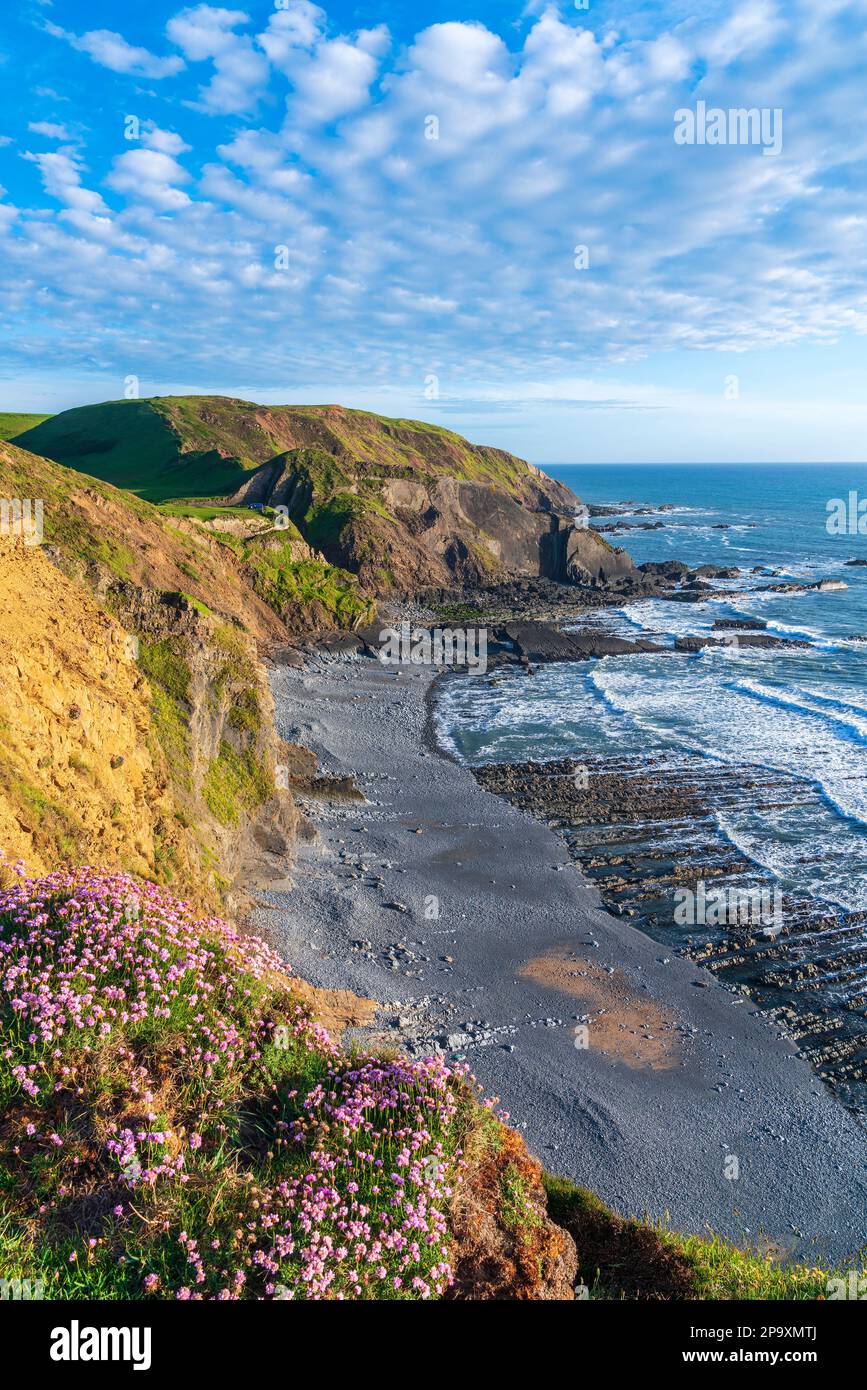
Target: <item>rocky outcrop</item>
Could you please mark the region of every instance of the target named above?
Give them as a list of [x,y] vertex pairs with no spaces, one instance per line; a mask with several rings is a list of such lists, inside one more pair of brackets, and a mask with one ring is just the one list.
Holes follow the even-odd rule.
[[[399,469],[377,469],[375,482],[363,462],[352,458],[344,444],[329,440],[333,454],[320,445],[289,450],[256,472],[231,501],[287,507],[290,518],[318,545],[329,561],[356,574],[368,591],[415,593],[421,588],[454,583],[471,585],[506,576],[545,576],[565,582],[600,583],[635,572],[632,560],[574,520],[579,500],[566,488],[513,456],[460,443],[466,451],[503,460],[500,470],[489,469],[483,481],[443,472],[443,453],[452,464],[449,434],[402,421],[398,435],[410,458],[419,437],[424,439],[427,453]],[[440,435],[440,456],[433,446]]]
[[454,1281],[446,1297],[453,1300],[488,1301],[573,1301],[578,1256],[573,1238],[549,1218],[540,1164],[530,1156],[519,1134],[499,1124],[469,1156],[453,1202],[450,1219],[453,1242],[451,1253]]
[[731,633],[728,638],[716,638],[709,635],[698,635],[680,636],[675,639],[675,650],[684,653],[695,653],[708,647],[721,647],[736,648],[740,647],[767,648],[783,647],[788,648],[807,647],[811,644],[804,640],[786,638],[762,632],[746,631]]
[[625,639],[597,632],[579,632],[561,631],[545,623],[516,621],[505,624],[497,633],[498,639],[510,645],[520,660],[534,664],[561,661],[578,661],[606,656],[665,651],[665,648],[646,639]]
[[630,556],[623,549],[614,549],[594,531],[582,525],[572,525],[565,530],[562,541],[563,547],[562,562],[556,567],[562,571],[552,576],[574,583],[604,584],[635,574],[635,566]]
[[[568,490],[539,474],[528,492],[499,484],[442,476],[388,479],[378,488],[375,505],[353,476],[342,499],[332,497],[318,512],[311,482],[300,485],[286,462],[271,491],[264,494],[269,504],[286,504],[294,521],[312,536],[328,560],[358,575],[363,585],[372,593],[417,593],[419,589],[458,583],[467,586],[518,576],[540,576],[567,583],[602,585],[636,575],[635,566],[625,551],[616,550],[574,516],[580,503]],[[323,512],[331,524],[323,525]]]

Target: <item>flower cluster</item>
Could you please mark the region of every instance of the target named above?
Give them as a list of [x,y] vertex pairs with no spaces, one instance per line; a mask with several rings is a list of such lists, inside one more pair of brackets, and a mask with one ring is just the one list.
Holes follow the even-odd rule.
[[[230,926],[216,918],[199,919],[192,908],[153,885],[128,876],[81,869],[34,880],[23,878],[0,892],[0,996],[18,1018],[22,1052],[42,1048],[53,1055],[71,1038],[94,1040],[143,1021],[176,1021],[181,1013],[187,1020],[190,1064],[202,1064],[206,1076],[255,1054],[261,1040],[244,1035],[237,1024],[237,993],[250,993],[248,977],[261,980],[269,970],[287,972],[284,963],[258,939],[242,939]],[[24,1061],[19,1079],[23,1082],[41,1069]]]
[[[425,1297],[442,1292],[451,1275],[446,1256],[447,1212],[457,1155],[446,1151],[457,1103],[452,1071],[438,1059],[383,1063],[371,1059],[352,1069],[332,1068],[326,1082],[318,1084],[306,1096],[301,1117],[282,1126],[282,1144],[306,1148],[304,1172],[270,1191],[265,1227],[273,1233],[269,1249],[257,1248],[253,1262],[269,1276],[268,1293],[275,1293],[274,1280],[283,1279],[278,1297]],[[280,1274],[282,1262],[291,1254],[292,1279]]]
[[[200,918],[189,904],[132,877],[83,869],[32,880],[25,877],[0,891],[0,1065],[18,1096],[16,1156],[39,1152],[43,1183],[46,1153],[64,1167],[51,1199],[61,1203],[83,1179],[136,1189],[136,1202],[114,1204],[115,1235],[85,1245],[87,1263],[114,1249],[122,1266],[139,1270],[137,1294],[180,1298],[426,1298],[440,1294],[449,1281],[447,1213],[460,1160],[454,1122],[465,1068],[448,1068],[438,1059],[414,1061],[349,1060],[286,994],[287,966],[262,941],[239,934],[217,918]],[[110,1054],[116,1107],[96,1161],[72,1121],[60,1121],[106,1095],[104,1067]],[[137,1226],[150,1192],[161,1214]],[[183,1202],[190,1187],[206,1201]]]
[[[139,1131],[135,1133],[128,1128],[122,1128],[116,1138],[110,1138],[106,1144],[106,1149],[116,1160],[128,1185],[134,1187],[140,1184],[152,1186],[162,1177],[177,1177],[182,1183],[187,1181],[187,1176],[184,1172],[185,1156],[181,1151],[172,1157],[165,1146],[173,1139],[172,1131],[158,1132]],[[146,1150],[156,1150],[152,1154]]]

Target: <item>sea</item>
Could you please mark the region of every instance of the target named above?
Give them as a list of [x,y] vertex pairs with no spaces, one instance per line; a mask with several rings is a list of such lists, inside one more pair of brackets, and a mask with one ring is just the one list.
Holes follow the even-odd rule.
[[[657,530],[633,529],[606,538],[627,550],[637,563],[678,558],[692,567],[709,564],[739,567],[740,577],[712,583],[725,594],[695,605],[648,598],[588,614],[588,622],[623,636],[650,636],[669,649],[663,654],[610,656],[588,662],[543,666],[531,678],[519,671],[497,672],[497,679],[455,674],[442,684],[435,717],[440,741],[452,754],[470,765],[569,758],[686,754],[706,760],[718,772],[751,766],[785,774],[811,793],[789,799],[729,798],[717,814],[718,833],[793,895],[825,902],[847,913],[867,909],[867,569],[846,563],[867,556],[867,534],[858,535],[858,502],[867,499],[867,464],[546,465],[543,470],[569,486],[586,503],[612,510],[592,522],[663,523]],[[708,633],[718,619],[762,619],[768,633],[806,643],[786,650],[726,645],[687,655],[671,651],[677,636]],[[763,583],[845,581],[846,589],[789,593],[755,592]]]

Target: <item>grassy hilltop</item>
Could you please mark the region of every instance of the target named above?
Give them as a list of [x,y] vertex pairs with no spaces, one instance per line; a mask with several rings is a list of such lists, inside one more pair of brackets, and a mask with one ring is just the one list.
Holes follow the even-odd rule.
[[51,417],[47,415],[32,413],[18,413],[0,412],[0,440],[11,441],[24,432],[33,428]]
[[295,449],[319,449],[371,479],[399,476],[431,478],[439,474],[468,481],[489,482],[523,497],[529,469],[523,461],[500,450],[473,445],[451,430],[417,421],[391,418],[338,406],[265,406],[225,397],[195,396],[116,401],[69,410],[25,429],[16,440],[19,445],[130,490],[154,503],[179,498],[227,496],[244,486],[250,472]]
[[[66,466],[88,473],[153,503],[199,509],[202,505],[280,507],[305,541],[332,563],[357,575],[364,590],[375,595],[496,580],[507,575],[564,577],[568,536],[577,501],[570,491],[520,458],[495,448],[476,445],[439,426],[334,406],[264,406],[224,397],[196,396],[110,402],[62,412],[19,434],[15,443]],[[611,563],[612,551],[603,538],[586,531],[581,537],[588,575],[595,578]]]

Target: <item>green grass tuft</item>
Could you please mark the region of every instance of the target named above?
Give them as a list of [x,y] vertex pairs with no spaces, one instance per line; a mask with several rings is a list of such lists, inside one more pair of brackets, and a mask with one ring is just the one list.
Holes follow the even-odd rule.
[[211,761],[203,783],[203,799],[216,820],[223,826],[233,826],[237,824],[243,811],[250,812],[272,796],[274,791],[272,780],[267,769],[260,764],[252,748],[240,753],[224,740],[220,745],[217,757]]
[[784,1263],[771,1252],[740,1247],[716,1235],[700,1236],[677,1234],[662,1223],[653,1224],[617,1216],[593,1193],[561,1177],[544,1174],[550,1216],[574,1236],[579,1256],[579,1278],[589,1290],[590,1297],[599,1299],[812,1300],[828,1298],[829,1280],[846,1274],[819,1264]]
[[264,546],[252,541],[243,552],[253,575],[253,584],[256,591],[276,612],[289,616],[294,608],[316,604],[323,610],[323,624],[329,620],[337,627],[351,628],[372,619],[375,606],[372,600],[358,593],[356,579],[347,572],[320,559],[296,559],[291,539],[278,541],[270,537]]

